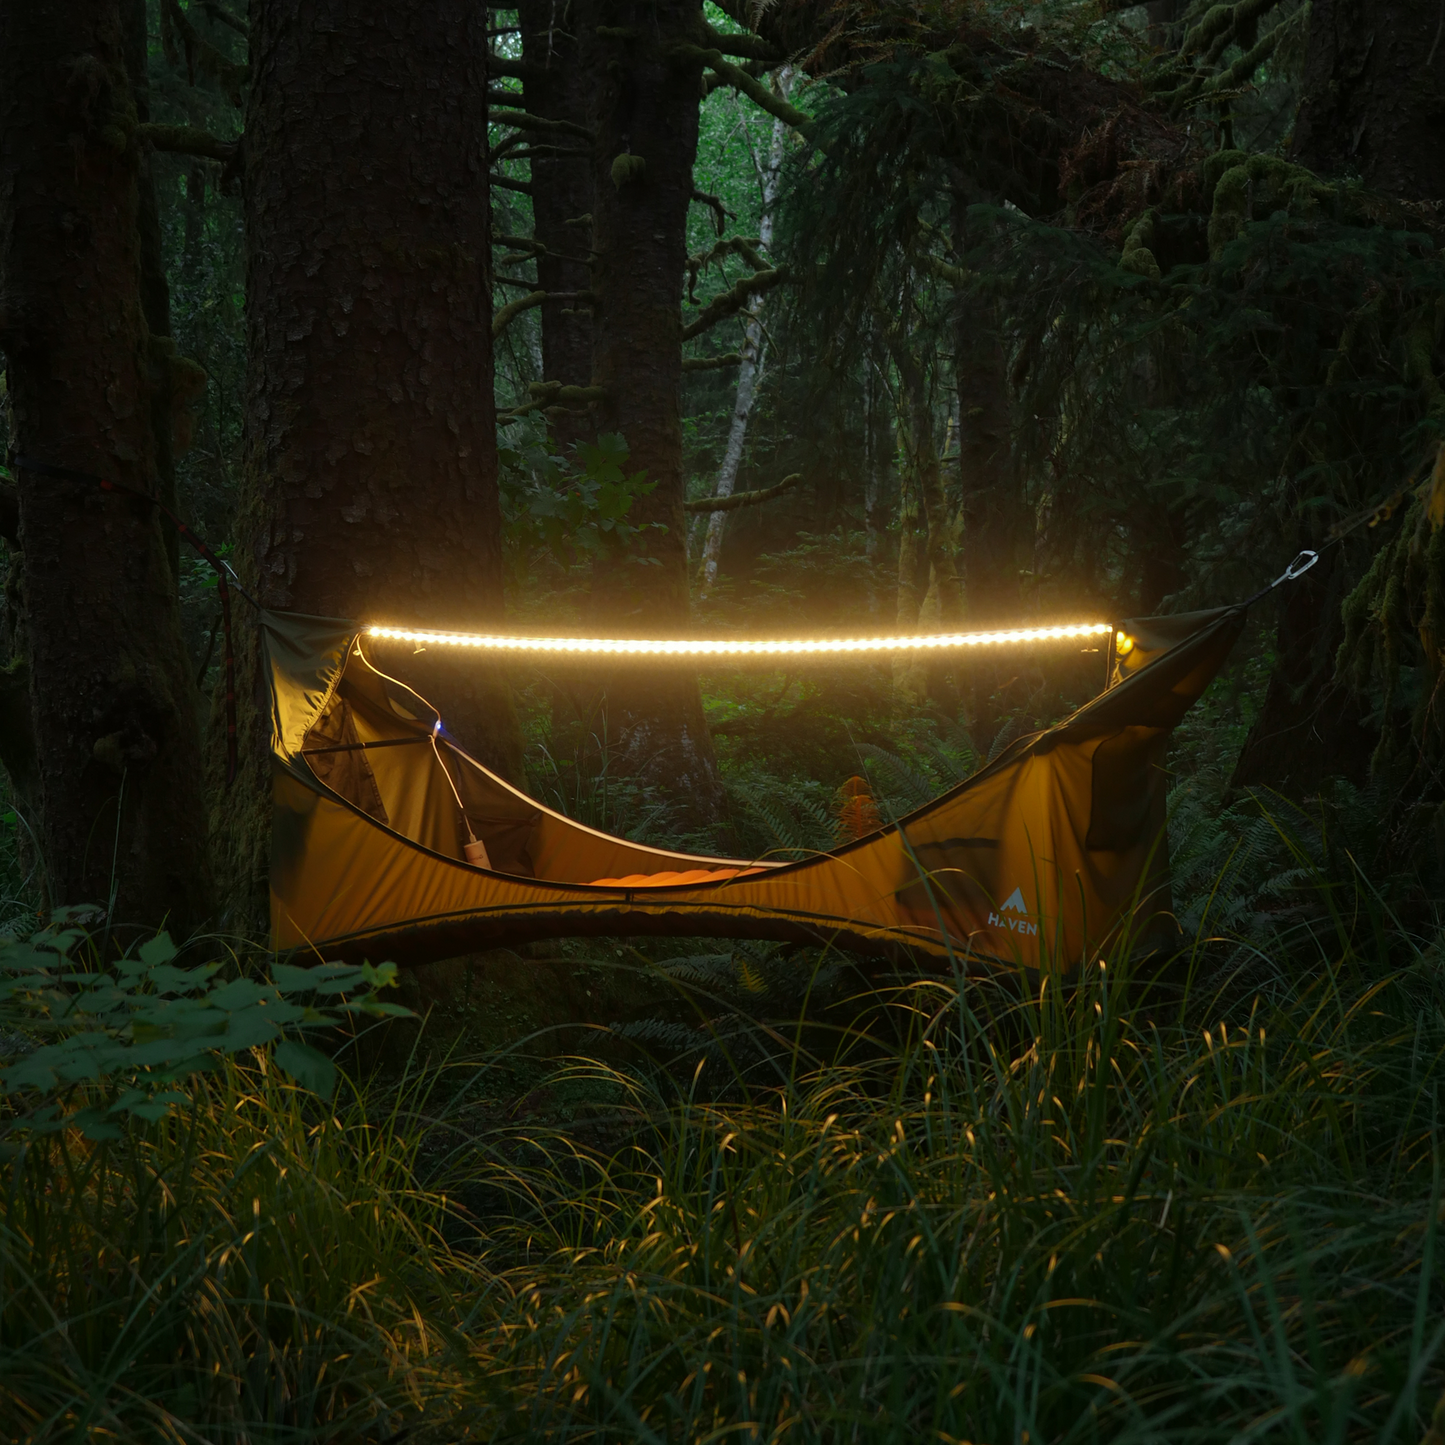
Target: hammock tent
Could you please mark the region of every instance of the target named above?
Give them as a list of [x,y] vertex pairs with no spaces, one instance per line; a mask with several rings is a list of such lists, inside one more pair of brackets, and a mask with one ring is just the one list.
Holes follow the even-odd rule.
[[1121,623],[1133,646],[1113,661],[1107,690],[1055,727],[1017,740],[986,766],[921,809],[848,845],[797,863],[696,856],[643,846],[590,829],[548,809],[480,766],[446,738],[436,711],[414,691],[381,672],[366,655],[366,636],[351,622],[274,613],[260,616],[271,698],[275,801],[270,878],[273,943],[278,950],[316,949],[329,958],[417,963],[545,938],[587,935],[729,936],[829,944],[867,955],[951,958],[1063,969],[1106,945],[1128,917],[1134,946],[1158,947],[1178,935],[1170,911],[1162,756],[1169,734],[1218,671],[1243,626],[1246,606]]

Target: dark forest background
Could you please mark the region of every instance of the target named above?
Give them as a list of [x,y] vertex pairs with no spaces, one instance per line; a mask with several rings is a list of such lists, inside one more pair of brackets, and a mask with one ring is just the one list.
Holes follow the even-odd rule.
[[[0,1438],[29,1442],[924,1441],[1028,1444],[1445,1441],[1440,1062],[1445,1056],[1445,389],[1445,13],[1437,0],[526,0],[0,0]],[[404,970],[275,959],[265,944],[271,760],[251,604],[366,622],[647,636],[902,633],[1175,614],[1259,595],[1232,659],[1172,739],[1169,838],[1178,952],[1140,962],[1129,934],[1061,979],[864,966],[831,950],[722,939],[567,939]],[[920,804],[1101,689],[1106,653],[1063,645],[777,670],[484,666],[397,646],[379,659],[433,701],[470,754],[585,823],[647,841],[751,856],[824,850]],[[235,734],[229,732],[222,575],[233,615]],[[1304,549],[1317,564],[1261,594]]]

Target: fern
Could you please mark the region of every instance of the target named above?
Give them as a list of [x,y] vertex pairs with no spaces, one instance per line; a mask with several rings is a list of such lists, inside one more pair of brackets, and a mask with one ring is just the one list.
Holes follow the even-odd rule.
[[803,858],[831,849],[834,841],[834,817],[822,797],[820,785],[792,780],[783,780],[762,771],[745,776],[728,778],[726,785],[730,799],[741,821],[746,821],[762,846],[754,851],[791,858]]

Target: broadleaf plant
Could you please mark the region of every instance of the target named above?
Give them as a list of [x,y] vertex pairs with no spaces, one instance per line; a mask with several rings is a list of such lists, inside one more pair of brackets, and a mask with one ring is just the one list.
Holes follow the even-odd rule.
[[221,962],[179,966],[177,946],[166,932],[151,937],[108,966],[87,957],[88,935],[61,914],[50,926],[26,938],[0,938],[0,1034],[24,1050],[0,1066],[0,1083],[17,1118],[34,1129],[77,1128],[92,1138],[116,1137],[125,1116],[156,1120],[187,1100],[185,1080],[215,1067],[222,1056],[271,1047],[274,1062],[312,1092],[329,1099],[335,1087],[336,1068],[324,1052],[304,1040],[307,1033],[338,1026],[352,1016],[409,1017],[410,1009],[380,1000],[379,991],[396,983],[396,965],[324,963],[308,967],[276,963],[269,979],[223,976]]

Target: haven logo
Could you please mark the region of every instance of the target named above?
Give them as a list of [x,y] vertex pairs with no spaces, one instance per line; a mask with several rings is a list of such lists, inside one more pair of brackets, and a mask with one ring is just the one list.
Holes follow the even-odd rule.
[[1038,932],[1038,924],[1029,919],[1021,888],[1017,887],[997,912],[990,911],[988,918],[989,926],[996,928],[1005,928],[1014,933],[1024,936],[1036,936]]

